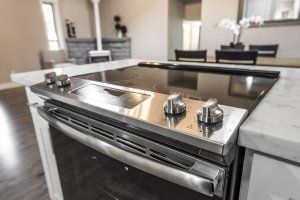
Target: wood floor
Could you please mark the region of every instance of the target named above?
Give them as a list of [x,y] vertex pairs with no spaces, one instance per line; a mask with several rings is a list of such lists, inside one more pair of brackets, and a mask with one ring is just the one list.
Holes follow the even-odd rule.
[[44,174],[38,148],[31,117],[30,112],[26,104],[26,96],[24,88],[16,88],[14,89],[0,91],[0,200],[48,200],[49,198],[46,186]]

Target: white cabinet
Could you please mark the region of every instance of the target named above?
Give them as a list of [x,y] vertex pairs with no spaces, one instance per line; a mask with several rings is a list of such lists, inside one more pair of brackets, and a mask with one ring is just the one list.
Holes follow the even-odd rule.
[[247,200],[300,200],[300,167],[281,161],[254,153],[252,162],[252,166],[249,185],[248,192]]
[[26,92],[29,104],[31,105],[30,108],[31,113],[35,130],[42,162],[48,189],[49,195],[51,200],[63,200],[63,197],[59,177],[54,153],[53,153],[51,137],[50,138],[49,127],[48,122],[41,117],[37,112],[36,106],[43,106],[44,100],[35,94],[31,92],[29,87],[26,87]]

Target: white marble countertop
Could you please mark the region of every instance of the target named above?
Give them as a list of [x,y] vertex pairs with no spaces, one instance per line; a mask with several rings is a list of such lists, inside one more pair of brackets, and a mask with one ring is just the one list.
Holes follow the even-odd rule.
[[[280,78],[274,86],[242,125],[240,128],[238,141],[239,145],[258,151],[297,162],[300,163],[300,69],[292,68],[263,67],[255,66],[233,65],[218,65],[218,67],[222,67],[270,70],[276,71],[280,71]],[[47,72],[54,71],[58,73],[58,74],[65,73],[72,76],[100,71],[104,71],[110,69],[116,69],[137,64],[140,60],[129,59],[129,60],[116,61],[104,63],[91,64],[57,69],[45,70],[14,74],[11,75],[11,79],[15,82],[23,85],[28,86],[44,81],[44,74]],[[196,64],[194,65],[216,66],[216,64]]]

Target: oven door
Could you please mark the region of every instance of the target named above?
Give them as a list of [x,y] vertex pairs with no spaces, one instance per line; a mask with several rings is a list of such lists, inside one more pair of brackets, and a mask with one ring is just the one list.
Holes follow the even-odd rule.
[[[38,113],[49,122],[51,137],[62,187],[63,195],[65,200],[91,200],[95,199],[112,200],[122,199],[123,200],[180,200],[184,199],[193,200],[216,200],[225,199],[225,195],[221,197],[214,195],[218,186],[220,177],[211,178],[210,172],[207,168],[207,175],[201,176],[196,175],[155,161],[124,150],[74,128],[54,117],[42,108],[38,108]],[[196,169],[202,166],[195,166]]]

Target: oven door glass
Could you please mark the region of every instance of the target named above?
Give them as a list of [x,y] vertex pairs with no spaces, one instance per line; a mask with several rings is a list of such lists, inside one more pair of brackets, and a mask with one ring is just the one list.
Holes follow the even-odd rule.
[[61,183],[64,197],[65,200],[92,200],[96,199],[107,200],[189,200],[209,200],[214,199],[218,200],[221,198],[215,197],[211,197],[198,193],[142,171],[133,167],[111,158],[88,147],[67,136],[55,128],[50,126],[52,142],[56,159]]

